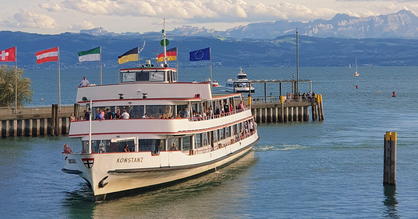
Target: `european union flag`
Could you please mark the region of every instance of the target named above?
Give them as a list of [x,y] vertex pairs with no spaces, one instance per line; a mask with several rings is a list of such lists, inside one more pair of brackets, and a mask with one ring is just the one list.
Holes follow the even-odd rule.
[[190,61],[197,61],[206,60],[210,60],[210,47],[208,48],[202,49],[194,51],[189,52],[190,56]]

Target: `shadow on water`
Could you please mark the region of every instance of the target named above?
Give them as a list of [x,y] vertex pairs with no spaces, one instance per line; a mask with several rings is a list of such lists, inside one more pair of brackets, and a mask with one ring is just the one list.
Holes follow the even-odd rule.
[[[254,155],[254,151],[248,152],[248,154],[231,164],[214,172],[170,186],[143,192],[134,196],[107,201],[100,203],[94,203],[93,193],[88,189],[87,185],[83,184],[80,189],[68,193],[66,197],[63,201],[64,208],[66,208],[67,214],[70,218],[75,218],[88,215],[92,217],[103,218],[132,217],[138,218],[139,217],[158,217],[162,218],[171,217],[184,217],[188,218],[196,215],[196,208],[200,209],[199,213],[203,217],[208,217],[214,209],[208,207],[225,199],[214,194],[227,194],[223,192],[233,180],[237,180],[251,168],[259,160]],[[233,190],[240,189],[239,186]]]
[[384,193],[385,199],[383,202],[386,208],[385,213],[385,217],[390,218],[400,218],[399,214],[398,216],[397,208],[398,202],[396,198],[396,185],[384,185]]

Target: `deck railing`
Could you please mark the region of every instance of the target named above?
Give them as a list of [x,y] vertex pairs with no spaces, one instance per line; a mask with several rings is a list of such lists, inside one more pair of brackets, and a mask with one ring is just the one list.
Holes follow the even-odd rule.
[[250,110],[250,107],[244,106],[244,108],[242,109],[233,109],[232,112],[221,113],[219,114],[215,114],[207,116],[203,116],[200,114],[195,115],[197,116],[193,116],[189,118],[189,121],[201,121],[213,119],[219,118],[231,115],[242,112],[249,110]]

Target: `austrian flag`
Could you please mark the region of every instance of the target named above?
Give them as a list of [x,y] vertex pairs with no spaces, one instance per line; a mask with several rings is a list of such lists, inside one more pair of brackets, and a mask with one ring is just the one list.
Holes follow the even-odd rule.
[[13,47],[2,51],[0,51],[0,62],[9,62],[16,61],[16,47]]
[[37,52],[35,55],[37,59],[37,64],[41,64],[46,62],[57,61],[58,61],[59,51],[59,47],[54,47],[56,48],[53,48]]

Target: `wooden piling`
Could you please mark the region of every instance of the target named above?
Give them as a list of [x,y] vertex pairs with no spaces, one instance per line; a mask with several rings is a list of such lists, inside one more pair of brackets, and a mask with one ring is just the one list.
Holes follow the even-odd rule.
[[41,123],[40,125],[41,121],[41,119],[36,119],[36,131],[35,129],[34,133],[36,136],[40,136],[41,130],[40,131],[41,127]]
[[15,118],[15,120],[13,120],[13,132],[12,136],[15,136],[16,138],[17,134],[18,126],[18,122]]
[[396,162],[397,140],[397,133],[395,132],[386,132],[385,136],[384,137],[384,169],[383,184],[388,185],[396,185]]
[[47,134],[48,136],[48,118],[43,118],[45,119],[41,119],[41,133],[46,136]]
[[25,129],[25,135],[28,136],[32,136],[33,132],[33,121],[32,119],[28,119],[26,122]]
[[276,107],[275,110],[275,122],[278,123],[279,121],[279,117],[278,113],[279,113],[278,107]]
[[8,120],[5,121],[5,126],[4,135],[2,136],[6,137],[9,137],[10,135],[10,121]]
[[268,116],[267,118],[268,114],[267,108],[264,108],[264,112],[265,110],[264,115],[264,122],[267,123],[268,123]]

